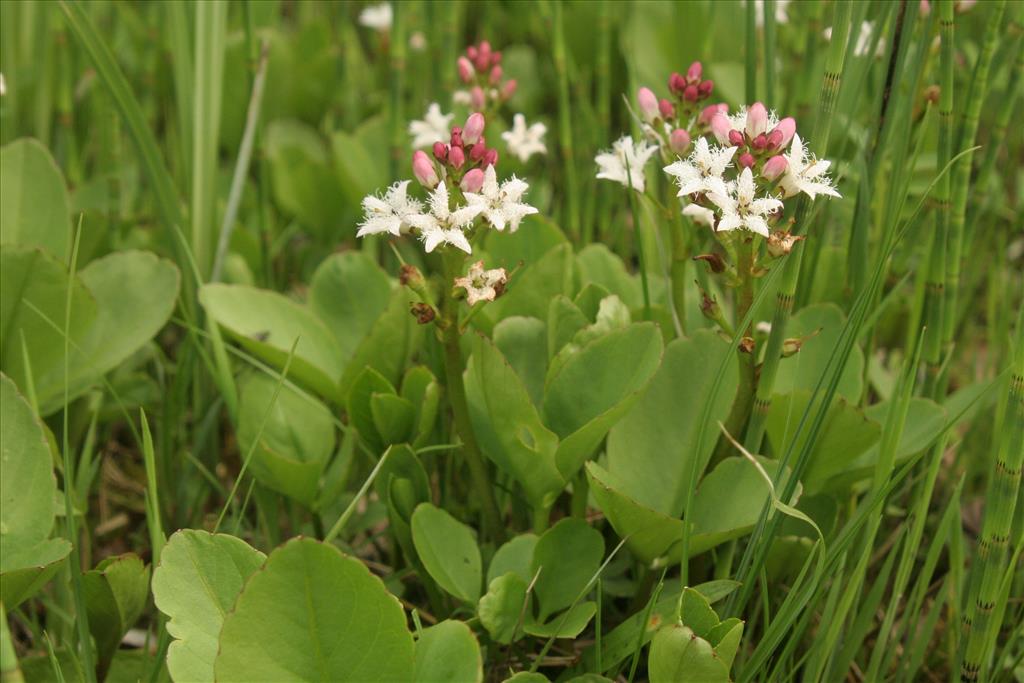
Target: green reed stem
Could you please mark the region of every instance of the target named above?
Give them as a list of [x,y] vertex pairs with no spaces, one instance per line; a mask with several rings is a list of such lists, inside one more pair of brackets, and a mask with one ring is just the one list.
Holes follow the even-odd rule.
[[748,105],[753,104],[756,100],[757,85],[756,80],[757,75],[756,28],[756,4],[748,1],[745,5],[745,36],[746,40],[745,53],[745,98]]
[[775,106],[775,61],[776,39],[775,10],[776,0],[764,0],[762,8],[763,14],[764,60],[763,71],[764,69],[765,101],[772,104],[768,106]]
[[566,231],[578,241],[581,235],[579,195],[579,186],[576,171],[574,145],[572,135],[572,111],[569,93],[568,61],[563,20],[563,6],[561,0],[553,0],[551,4],[554,42],[553,47],[553,58],[558,80],[559,145],[562,158],[566,192],[566,213],[563,217]]

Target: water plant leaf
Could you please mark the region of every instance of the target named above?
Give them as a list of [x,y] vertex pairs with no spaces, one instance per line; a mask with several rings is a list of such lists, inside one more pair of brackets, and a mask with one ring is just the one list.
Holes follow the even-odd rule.
[[63,176],[48,149],[35,139],[21,138],[0,148],[0,174],[5,180],[0,186],[0,204],[4,207],[0,215],[0,243],[40,248],[60,262],[66,262],[71,244],[71,212],[68,194]]
[[296,538],[275,549],[268,557],[262,569],[249,579],[223,624],[214,669],[217,682],[295,681],[354,682],[375,681],[405,682],[414,679],[414,644],[400,603],[358,559],[345,555],[333,546],[310,539]]
[[429,503],[422,503],[416,507],[411,520],[412,537],[418,556],[430,575],[445,591],[466,602],[475,603],[479,600],[483,575],[480,552],[471,529],[454,518],[447,512]]
[[155,604],[168,617],[167,630],[174,639],[168,650],[167,663],[171,676],[175,681],[201,683],[214,680],[214,664],[218,651],[218,639],[226,615],[232,608],[247,579],[263,565],[266,556],[239,539],[225,534],[213,534],[198,530],[181,530],[172,535],[163,549],[159,563],[153,574],[152,588]]
[[0,421],[3,425],[3,437],[0,443],[0,539],[0,597],[6,609],[13,609],[37,590],[52,576],[72,548],[66,539],[50,539],[55,517],[57,488],[53,467],[53,457],[41,423],[9,377],[0,373]]
[[413,679],[414,683],[435,683],[441,681],[456,683],[480,683],[483,679],[483,666],[479,645],[470,628],[463,622],[452,620],[446,620],[423,630],[415,645],[415,666]]

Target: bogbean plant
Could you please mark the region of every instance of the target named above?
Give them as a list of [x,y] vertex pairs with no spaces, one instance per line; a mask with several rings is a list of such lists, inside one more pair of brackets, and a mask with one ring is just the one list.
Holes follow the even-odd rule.
[[[2,147],[0,407],[3,428],[0,524],[0,679],[6,681],[497,681],[634,682],[1009,680],[1023,671],[1021,470],[1024,457],[1024,328],[1017,235],[1005,229],[1019,202],[999,176],[999,151],[971,155],[977,140],[999,142],[1021,97],[1021,12],[1008,3],[799,3],[772,0],[737,5],[538,3],[532,38],[551,49],[549,75],[512,47],[479,39],[458,53],[465,4],[295,7],[296,42],[262,29],[264,9],[244,4],[245,44],[252,93],[219,241],[206,231],[222,208],[211,190],[225,139],[208,129],[233,82],[214,59],[174,71],[175,92],[192,94],[193,119],[169,118],[170,144],[161,144],[93,20],[107,10],[68,2],[60,8],[96,74],[56,89],[62,112],[98,78],[123,120],[155,200],[124,216],[139,191],[120,157],[111,160],[124,196],[104,207],[110,226],[161,221],[178,264],[98,236],[89,212],[72,227],[69,206],[92,207],[100,191],[83,180],[74,127],[57,132],[54,148],[20,139]],[[226,6],[208,2],[192,10],[166,4],[174,66],[228,53]],[[14,68],[3,51],[0,116],[45,121],[39,69]],[[329,78],[337,58],[320,23],[340,11],[345,77],[340,113],[279,76]],[[624,52],[633,86],[620,122],[611,115],[614,34],[658,48]],[[557,85],[528,103],[558,102],[558,158],[547,158],[546,128],[518,95],[537,90],[545,74]],[[304,283],[286,267],[315,231],[342,235]],[[667,58],[694,24],[715,54],[676,72]],[[715,45],[735,36],[745,26],[745,78]],[[36,22],[22,5],[5,11],[4,40]],[[503,18],[525,10],[517,3],[481,9],[492,35]],[[387,73],[386,117],[369,116],[380,103],[372,78]],[[664,88],[637,87],[654,74],[651,57],[669,75]],[[189,180],[188,217],[177,200],[178,172]],[[314,111],[330,134],[330,152],[309,125]],[[324,224],[337,203],[346,219],[338,234]],[[364,59],[355,16],[382,70]],[[798,18],[811,28],[797,41],[783,29]],[[634,129],[594,156],[620,124]],[[978,42],[955,43],[960,30],[981,30]],[[255,209],[236,193],[251,184]],[[984,316],[973,301],[987,287]],[[260,111],[279,117],[260,130]]]

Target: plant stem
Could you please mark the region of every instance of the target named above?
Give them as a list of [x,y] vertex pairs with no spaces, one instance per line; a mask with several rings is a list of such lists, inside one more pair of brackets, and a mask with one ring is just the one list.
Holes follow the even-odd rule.
[[453,250],[444,252],[442,293],[442,318],[441,323],[445,361],[446,386],[457,432],[462,442],[462,450],[469,468],[473,486],[473,494],[480,500],[483,528],[489,540],[500,541],[504,539],[504,529],[488,472],[477,443],[470,418],[463,377],[464,366],[460,343],[460,330],[458,322],[458,311],[459,301],[454,297],[452,281],[460,275],[463,263],[463,254]]

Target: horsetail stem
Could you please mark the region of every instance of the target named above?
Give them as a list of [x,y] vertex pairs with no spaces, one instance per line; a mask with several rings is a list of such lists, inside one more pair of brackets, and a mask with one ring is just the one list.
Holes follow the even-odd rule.
[[[949,229],[950,242],[946,261],[947,283],[942,332],[943,346],[947,347],[952,343],[955,332],[963,245],[966,208],[973,154],[969,152],[956,166],[952,181],[953,193]],[[988,75],[998,37],[1006,0],[1000,0],[993,5],[986,29],[982,50],[979,56],[964,112],[962,126],[957,149],[965,149],[973,146],[978,127],[981,108],[987,92]]]
[[979,563],[973,570],[976,576],[967,609],[963,619],[963,633],[966,643],[962,659],[960,676],[962,681],[975,681],[982,678],[994,648],[1000,625],[992,616],[999,597],[1003,576],[1007,569],[1008,549],[1021,482],[1021,473],[1024,466],[1024,307],[1018,312],[1013,369],[1010,379],[1009,396],[1010,408],[1007,412],[1008,424],[998,432],[1002,434],[996,462],[991,477],[993,483],[987,502],[978,550]]
[[[776,305],[766,349],[743,446],[752,453],[759,452],[763,439],[776,375],[800,273],[803,250],[802,242],[798,242],[781,266],[784,270],[776,299]],[[836,28],[831,45],[823,78],[813,135],[813,139],[823,155],[827,152],[834,110],[841,84],[845,57],[845,47],[848,35],[852,8],[848,3],[838,3],[836,7],[833,24]],[[806,234],[805,220],[809,211],[809,203],[802,197],[796,211],[794,233]]]
[[[930,239],[930,249],[927,273],[925,308],[926,333],[923,353],[928,370],[925,386],[925,394],[935,395],[942,350],[942,339],[946,278],[946,253],[949,237],[950,181],[947,174],[940,181],[936,193],[935,229]],[[939,165],[945,165],[952,156],[953,78],[954,38],[953,0],[941,0],[939,21],[941,43],[940,62],[940,82],[939,127],[937,156]]]

